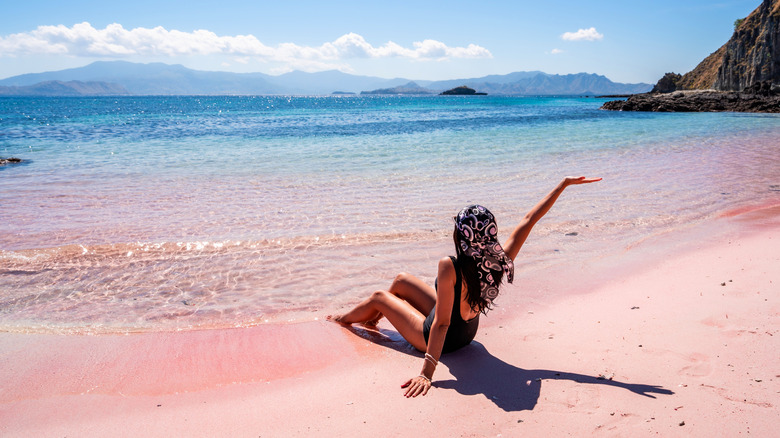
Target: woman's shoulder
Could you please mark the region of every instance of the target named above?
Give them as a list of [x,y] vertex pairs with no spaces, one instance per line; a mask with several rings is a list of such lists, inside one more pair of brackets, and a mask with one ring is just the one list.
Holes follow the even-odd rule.
[[446,279],[450,281],[454,284],[456,276],[455,258],[448,257],[444,257],[439,260],[438,267],[438,278],[440,283]]
[[453,273],[457,262],[457,258],[453,256],[445,256],[440,259],[438,263],[439,268],[440,272],[443,269],[448,269],[452,270]]

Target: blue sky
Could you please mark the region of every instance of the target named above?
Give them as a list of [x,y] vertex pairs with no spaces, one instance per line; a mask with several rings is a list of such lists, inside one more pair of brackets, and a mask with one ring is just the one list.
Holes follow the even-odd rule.
[[552,74],[599,73],[617,82],[656,82],[666,71],[685,73],[731,38],[734,19],[745,17],[760,4],[760,0],[555,1],[524,0],[438,1],[299,1],[293,0],[257,1],[220,0],[175,2],[162,0],[136,0],[124,2],[84,0],[18,1],[0,0],[0,79],[25,73],[57,70],[85,65],[98,60],[120,60],[182,64],[193,69],[279,74],[294,70],[317,71],[336,69],[354,74],[392,78],[431,80],[465,78],[522,71],[539,70]]

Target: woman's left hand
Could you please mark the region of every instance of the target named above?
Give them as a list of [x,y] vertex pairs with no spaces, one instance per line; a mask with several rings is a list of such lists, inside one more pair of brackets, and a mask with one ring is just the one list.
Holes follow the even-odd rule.
[[568,176],[564,180],[565,185],[569,185],[584,184],[596,182],[603,180],[600,177],[596,178],[587,178],[583,176],[577,177],[572,177]]
[[426,395],[428,391],[432,385],[431,381],[423,376],[418,376],[411,379],[401,386],[403,388],[407,388],[404,394],[407,398],[410,397],[415,397],[419,395]]

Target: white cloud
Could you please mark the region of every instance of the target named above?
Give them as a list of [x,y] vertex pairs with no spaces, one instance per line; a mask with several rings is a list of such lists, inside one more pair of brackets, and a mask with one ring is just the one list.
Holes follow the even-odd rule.
[[443,60],[457,58],[491,58],[492,54],[485,48],[472,44],[465,47],[449,47],[440,41],[428,40],[413,43],[413,48],[403,47],[391,41],[381,46],[376,47],[367,42],[360,34],[348,33],[331,42],[327,42],[318,47],[300,46],[294,43],[284,43],[274,47],[267,46],[252,35],[220,36],[208,30],[198,30],[187,32],[166,29],[162,27],[125,29],[121,24],[114,23],[103,29],[95,29],[88,21],[69,27],[63,25],[53,26],[40,26],[33,31],[0,37],[0,56],[51,54],[90,57],[177,56],[208,55],[230,55],[236,62],[245,63],[251,58],[264,62],[273,61],[315,69],[319,66],[332,67],[334,61],[361,58],[390,58],[397,57],[415,60]]
[[551,50],[550,54],[554,54],[553,55],[564,53],[564,51],[560,49],[556,48],[555,48]]
[[116,22],[103,29],[96,29],[85,21],[69,28],[63,25],[53,26],[40,26],[32,32],[14,34],[0,38],[0,55],[59,54],[96,57],[109,56],[155,55],[160,56],[227,54],[263,56],[272,56],[274,50],[262,44],[252,35],[220,36],[206,30],[198,30],[191,32],[183,32],[176,30],[167,30],[163,27],[126,29]]
[[596,27],[592,27],[588,29],[580,29],[576,32],[566,32],[560,36],[563,40],[574,41],[594,41],[603,39],[603,34],[601,34],[594,28]]

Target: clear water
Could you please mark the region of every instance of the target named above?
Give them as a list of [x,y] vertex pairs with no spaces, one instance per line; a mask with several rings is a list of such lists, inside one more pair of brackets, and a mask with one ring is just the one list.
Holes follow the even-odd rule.
[[536,230],[521,254],[521,270],[560,262],[561,256],[597,256],[625,249],[642,239],[704,221],[727,210],[777,200],[780,193],[780,116],[725,113],[679,114],[601,112],[602,99],[506,97],[219,97],[0,98],[0,157],[17,156],[28,163],[0,168],[0,330],[97,331],[160,330],[252,325],[268,320],[300,319],[313,312],[336,310],[376,289],[385,288],[398,271],[408,271],[432,282],[437,259],[451,253],[451,217],[464,205],[478,202],[492,209],[505,233],[565,174],[604,176],[602,183],[570,188]]

